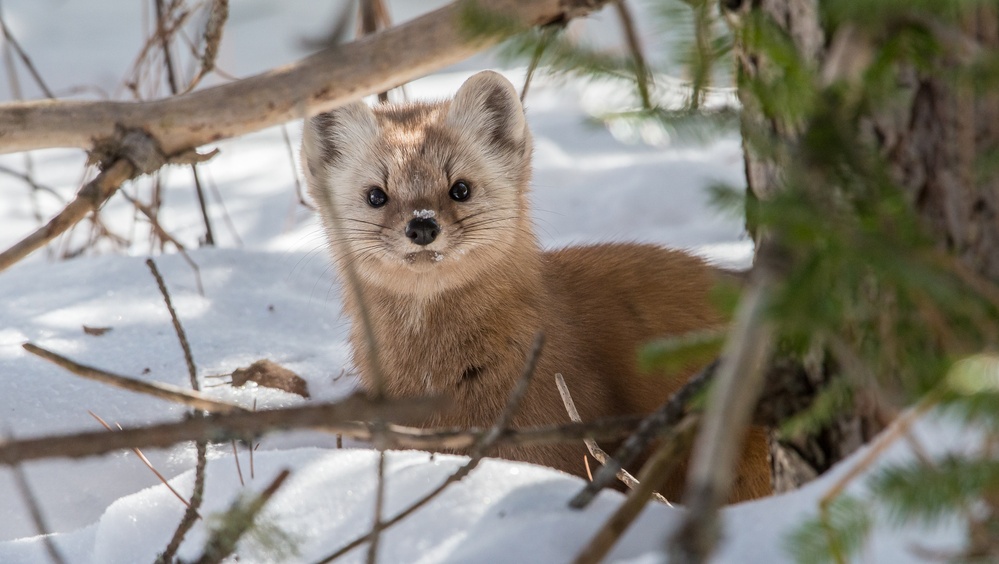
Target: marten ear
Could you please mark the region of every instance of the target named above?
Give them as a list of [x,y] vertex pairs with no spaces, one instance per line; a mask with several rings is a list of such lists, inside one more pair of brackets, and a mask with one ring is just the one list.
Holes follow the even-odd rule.
[[526,148],[528,136],[527,126],[523,108],[515,88],[504,76],[492,71],[482,71],[472,76],[461,86],[450,106],[447,116],[448,125],[460,131],[470,131],[498,148],[523,152]]
[[364,102],[356,101],[331,111],[319,114],[306,121],[303,133],[301,156],[302,167],[308,178],[313,179],[324,178],[329,168],[342,165],[346,149],[365,143],[378,134],[377,121],[371,109]]

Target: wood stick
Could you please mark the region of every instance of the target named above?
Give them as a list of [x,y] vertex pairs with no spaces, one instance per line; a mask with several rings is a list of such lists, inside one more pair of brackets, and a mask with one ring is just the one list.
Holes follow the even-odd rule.
[[535,338],[532,348],[526,361],[523,373],[511,392],[504,409],[494,424],[477,442],[472,452],[470,460],[450,476],[436,488],[384,523],[378,528],[356,539],[317,563],[326,564],[349,552],[363,543],[376,538],[382,530],[397,523],[428,503],[439,495],[451,485],[461,480],[473,471],[502,435],[511,422],[527,389],[536,367],[544,341],[543,333],[538,333]]
[[672,562],[698,564],[706,561],[714,550],[719,534],[717,511],[728,498],[734,476],[734,471],[746,432],[765,380],[765,363],[769,358],[774,338],[772,325],[765,317],[771,278],[768,267],[756,267],[752,281],[741,299],[725,348],[699,433],[694,445],[683,500],[689,510],[672,540],[670,552]]
[[53,363],[79,376],[131,391],[149,395],[205,411],[216,413],[229,413],[247,410],[239,406],[212,399],[198,392],[189,391],[185,389],[165,383],[149,382],[115,374],[99,369],[78,363],[51,351],[30,343],[26,343],[21,346],[29,352]]
[[[281,486],[289,475],[290,471],[286,469],[281,471],[278,475],[260,494],[256,496],[243,507],[241,500],[237,499],[230,508],[228,512],[221,520],[225,523],[215,530],[207,542],[203,554],[194,564],[218,564],[222,562],[235,551],[237,543],[247,531],[253,526],[256,517]],[[231,514],[239,517],[233,520],[225,519]],[[228,523],[236,523],[231,528]]]
[[700,414],[695,412],[688,415],[676,425],[653,456],[643,467],[638,478],[640,485],[630,492],[626,500],[604,524],[574,560],[574,564],[595,564],[602,561],[623,534],[639,515],[651,498],[655,488],[660,488],[681,458],[681,454],[688,445],[696,429]]
[[[139,174],[137,167],[128,160],[123,158],[117,160],[81,189],[75,198],[58,214],[43,226],[0,254],[0,273],[4,270],[57,237],[76,224],[88,214],[100,208],[117,190],[121,184]],[[0,134],[0,153],[4,152],[4,138],[7,132],[5,131]],[[0,105],[0,124],[4,123],[4,111]],[[0,130],[5,129],[0,125]]]
[[152,258],[148,258],[145,262],[152,274],[165,303],[182,350],[187,368],[192,389],[196,392],[200,392],[200,386],[197,376],[197,372],[190,346],[185,332],[174,308],[170,296],[163,279],[155,263]]
[[[43,515],[37,498],[31,488],[20,464],[12,464],[11,468],[15,483],[27,507],[31,521],[38,535],[42,537],[44,547],[51,561],[55,564],[65,564],[66,561],[52,538],[47,522]],[[10,435],[3,432],[3,439],[10,440]]]
[[636,458],[650,443],[654,438],[678,423],[687,411],[690,401],[705,389],[713,376],[718,364],[716,359],[690,379],[681,389],[676,392],[657,410],[644,418],[641,424],[635,431],[620,447],[606,465],[599,469],[592,482],[588,483],[570,502],[571,507],[581,509],[587,506],[603,488],[608,486],[616,477],[616,472],[626,465],[631,464]]
[[[560,373],[556,373],[555,378],[557,386],[567,412],[570,418],[574,422],[582,422],[573,400],[563,377]],[[607,465],[610,457],[592,438],[584,438],[583,441],[591,455],[599,462],[603,465]],[[639,485],[639,481],[631,474],[626,470],[622,468],[616,474],[619,480],[623,483],[630,489],[636,489]],[[653,496],[656,500],[671,506],[669,501],[657,492],[653,492]],[[592,482],[588,462],[587,464],[587,472]]]
[[[369,94],[387,90],[462,60],[506,38],[501,34],[486,35],[470,33],[462,22],[467,3],[455,2],[411,21],[344,45],[330,47],[292,64],[228,84],[159,100],[138,102],[98,101],[32,101],[0,105],[0,153],[55,147],[91,148],[96,140],[115,138],[118,128],[144,130],[158,141],[163,152],[167,156],[219,140],[244,134],[329,110]],[[603,6],[610,0],[492,0],[487,8],[528,27],[585,15]]]
[[[101,455],[123,449],[140,448],[166,448],[179,442],[206,439],[217,442],[250,439],[266,433],[295,429],[308,428],[339,434],[349,439],[370,442],[373,436],[368,423],[361,422],[377,415],[399,421],[418,420],[443,404],[437,398],[421,398],[374,403],[359,395],[339,402],[251,412],[240,411],[224,414],[213,414],[204,419],[194,419],[130,428],[111,434],[101,431],[61,434],[0,442],[0,466],[19,462],[57,457],[78,458]],[[632,416],[598,420],[584,424],[575,423],[504,431],[496,440],[496,445],[512,445],[547,444],[579,441],[586,436],[601,440],[616,440],[628,435],[641,420]],[[387,447],[427,450],[444,449],[462,449],[472,447],[488,432],[484,429],[422,429],[389,424],[384,434]]]

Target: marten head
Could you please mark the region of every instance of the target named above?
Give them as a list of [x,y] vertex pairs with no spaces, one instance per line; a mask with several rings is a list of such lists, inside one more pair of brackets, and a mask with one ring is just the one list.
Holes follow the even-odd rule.
[[316,116],[306,123],[301,156],[311,196],[316,203],[338,264],[351,263],[363,283],[381,286],[398,293],[428,295],[470,283],[497,269],[515,269],[517,246],[534,243],[527,202],[532,144],[522,105],[512,84],[499,74],[485,70],[465,81],[452,101],[369,107],[360,101]]

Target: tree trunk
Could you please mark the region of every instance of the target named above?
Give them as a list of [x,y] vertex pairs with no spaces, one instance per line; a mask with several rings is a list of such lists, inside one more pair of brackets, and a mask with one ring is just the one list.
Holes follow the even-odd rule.
[[[900,95],[891,110],[863,116],[863,135],[889,164],[891,175],[908,199],[941,250],[957,258],[968,276],[987,283],[999,282],[999,177],[994,170],[982,170],[982,163],[999,148],[999,95],[976,93],[943,72],[980,51],[992,51],[999,43],[999,20],[993,7],[980,5],[971,8],[962,20],[964,29],[944,29],[942,33],[958,46],[939,55],[930,70],[902,64],[896,72]],[[825,76],[829,70],[859,74],[856,65],[866,64],[862,51],[856,51],[856,41],[835,35],[852,32],[844,26],[834,31],[822,21],[817,0],[722,0],[723,11],[736,28],[746,17],[766,16],[787,34],[804,60],[812,62],[817,76]],[[816,435],[789,440],[772,441],[775,491],[792,489],[822,472],[867,441],[886,424],[877,404],[860,395],[851,412],[841,414],[834,422]],[[802,125],[766,118],[759,100],[744,79],[780,70],[760,52],[755,51],[736,33],[735,51],[740,79],[739,94],[743,107],[743,137],[762,131],[793,146]],[[806,358],[775,358],[771,373],[798,378],[797,388],[817,391],[827,384],[838,369],[821,350]],[[744,142],[748,199],[767,200],[781,187],[781,155],[760,155]],[[850,56],[836,50],[844,45],[854,50]]]

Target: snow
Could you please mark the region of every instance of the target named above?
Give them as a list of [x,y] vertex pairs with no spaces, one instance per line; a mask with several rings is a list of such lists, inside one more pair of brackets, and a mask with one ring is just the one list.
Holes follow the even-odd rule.
[[[263,409],[303,403],[298,396],[251,385],[236,389],[213,377],[267,357],[305,378],[314,402],[344,398],[356,385],[349,366],[348,330],[320,226],[295,196],[296,157],[287,148],[281,127],[217,144],[222,153],[200,169],[207,184],[219,248],[196,249],[203,229],[187,168],[173,167],[165,174],[163,226],[187,246],[200,275],[177,254],[155,256],[189,340],[205,392],[217,399]],[[59,262],[42,250],[0,275],[0,378],[0,432],[19,438],[100,429],[87,410],[125,426],[179,420],[185,411],[178,406],[81,379],[25,352],[20,344],[29,341],[107,371],[188,387],[183,357],[162,298],[143,260],[150,252],[146,226],[126,201],[116,196],[103,210],[110,229],[131,237],[132,244]],[[528,119],[535,137],[534,218],[542,242],[549,247],[605,241],[641,241],[688,248],[726,266],[747,266],[752,250],[739,217],[720,215],[709,207],[704,186],[718,182],[741,186],[743,175],[740,140],[731,135],[699,146],[666,140],[659,146],[641,145],[587,121],[615,89],[604,84],[597,95],[580,83],[536,80],[527,99]],[[381,562],[568,562],[623,500],[618,492],[604,492],[583,512],[565,506],[583,481],[546,468],[488,459],[474,473],[385,534]],[[292,474],[259,518],[286,534],[297,554],[275,554],[248,536],[240,545],[240,562],[315,561],[369,530],[373,515],[377,453],[360,445],[338,450],[332,436],[302,430],[265,437],[255,455],[255,477],[250,481],[245,447],[239,455],[247,486],[240,486],[230,446],[216,445],[209,452],[204,515],[222,511],[241,493],[260,490],[283,468]],[[50,459],[22,465],[57,545],[72,563],[149,562],[166,544],[184,508],[129,451],[79,460]],[[13,31],[58,95],[84,83],[112,94],[142,41],[140,3],[38,1],[3,5]],[[305,0],[281,3],[247,0],[233,4],[219,65],[240,76],[296,60],[301,37],[318,37],[333,18]],[[789,531],[816,514],[818,501],[865,451],[795,493],[726,508],[718,562],[789,562],[784,540]],[[390,516],[436,486],[463,463],[462,457],[391,451],[388,455],[386,513]],[[9,468],[0,468],[0,563],[34,563],[48,561]],[[961,528],[950,522],[931,530],[893,529],[879,518],[877,533],[863,555],[868,562],[914,562],[912,547],[953,548],[961,541]],[[611,562],[662,562],[661,550],[683,509],[649,505],[612,554]],[[0,247],[5,248],[38,226],[27,186],[4,176],[0,226]],[[82,152],[56,149],[33,154],[36,179],[68,199],[81,181]],[[412,98],[440,98],[452,94],[471,71],[496,61],[486,55],[407,86]],[[193,447],[184,444],[144,454],[186,496],[193,487]],[[966,432],[954,423],[930,417],[915,426],[927,451],[938,454],[967,442]],[[200,521],[181,547],[180,558],[197,557],[207,532]],[[892,445],[874,467],[912,455],[906,442]],[[64,204],[45,192],[38,197],[42,216],[52,215]],[[83,229],[61,240],[57,249],[76,249],[87,237]],[[413,16],[416,3],[393,2],[396,22]],[[0,165],[22,170],[24,155],[0,155]],[[147,197],[152,183],[141,179],[126,190]],[[286,131],[297,151],[300,124],[289,124]],[[112,328],[101,336],[86,335],[83,326]],[[505,71],[516,84],[523,79],[523,68]],[[351,552],[344,561],[362,561],[364,548]],[[863,493],[863,477],[847,490]],[[40,94],[26,83],[28,96]]]

